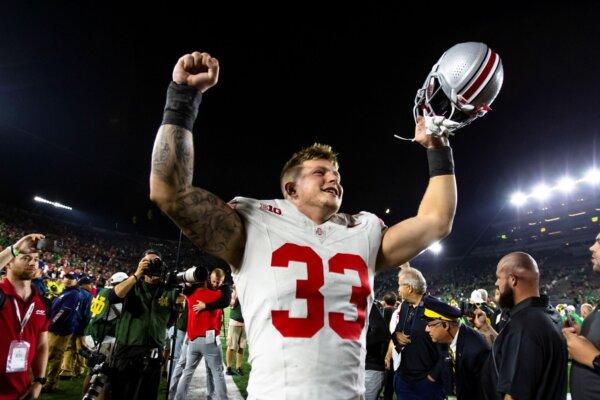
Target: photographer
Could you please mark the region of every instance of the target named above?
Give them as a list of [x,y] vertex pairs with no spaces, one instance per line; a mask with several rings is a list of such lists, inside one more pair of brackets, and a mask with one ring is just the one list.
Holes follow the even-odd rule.
[[[101,289],[93,299],[90,307],[91,315],[91,319],[85,330],[85,334],[90,336],[95,346],[93,353],[87,354],[89,372],[84,380],[83,389],[84,394],[88,391],[93,374],[93,370],[95,366],[110,357],[115,343],[115,336],[116,324],[121,313],[122,309],[122,304],[111,304],[109,300],[110,293],[114,286],[129,278],[124,272],[117,272],[110,277],[106,287]],[[97,398],[103,399],[105,395],[101,395]]]
[[112,374],[110,387],[119,389],[112,392],[112,399],[156,399],[158,395],[163,348],[165,347],[167,326],[178,297],[176,290],[166,288],[164,278],[166,268],[162,262],[160,253],[155,250],[147,250],[139,264],[135,273],[119,284],[110,292],[110,304],[123,303],[122,313],[116,327],[116,347],[111,360]]

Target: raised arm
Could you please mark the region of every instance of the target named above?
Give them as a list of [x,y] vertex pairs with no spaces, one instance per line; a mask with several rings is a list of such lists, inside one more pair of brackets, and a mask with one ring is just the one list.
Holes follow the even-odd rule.
[[416,216],[397,223],[388,229],[383,236],[381,248],[379,253],[377,267],[381,268],[397,266],[410,260],[432,244],[442,239],[450,233],[456,209],[457,197],[456,183],[453,166],[452,153],[447,138],[427,135],[424,121],[421,117],[415,128],[415,140],[427,149],[430,171],[430,179]]
[[39,234],[30,234],[25,236],[20,239],[13,245],[7,246],[4,250],[0,251],[0,270],[4,268],[9,262],[19,254],[23,253],[24,254],[34,253],[37,252],[36,247],[37,241],[43,239],[45,235]]
[[245,244],[245,234],[242,222],[238,214],[222,200],[207,190],[192,186],[194,155],[192,129],[202,94],[217,83],[219,72],[218,60],[205,53],[194,52],[183,56],[178,61],[173,72],[173,81],[169,87],[163,122],[159,130],[154,144],[150,180],[150,197],[198,247],[209,253],[225,260],[235,269],[239,268]]

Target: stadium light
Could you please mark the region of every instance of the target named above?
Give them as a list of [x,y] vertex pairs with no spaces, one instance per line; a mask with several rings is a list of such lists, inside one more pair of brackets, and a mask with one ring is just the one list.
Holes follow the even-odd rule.
[[533,197],[540,201],[543,201],[549,198],[551,194],[551,188],[544,184],[539,184],[533,189],[532,194]]
[[562,177],[557,184],[556,189],[564,193],[569,193],[573,191],[575,187],[576,183],[572,178],[568,177]]
[[591,184],[596,185],[600,183],[600,171],[597,169],[593,168],[593,169],[588,170],[583,179],[583,181],[587,182]]
[[558,180],[554,186],[549,186],[543,183],[541,183],[534,187],[531,192],[527,193],[517,192],[513,193],[510,198],[510,202],[515,206],[519,207],[525,204],[530,197],[533,197],[542,202],[550,197],[553,192],[562,192],[564,195],[570,193],[576,190],[578,185],[586,183],[596,186],[600,185],[600,169],[596,168],[591,168],[580,179],[575,179],[569,176],[564,176]]
[[514,205],[518,207],[519,207],[525,204],[527,200],[527,196],[521,192],[515,192],[511,197],[510,202]]
[[59,208],[69,210],[73,210],[72,207],[70,207],[58,202],[54,202],[50,201],[38,196],[34,196],[34,201],[42,203],[51,205],[57,208]]
[[436,255],[440,253],[441,252],[443,248],[441,244],[438,242],[437,242],[429,246],[428,250],[432,252],[432,253]]

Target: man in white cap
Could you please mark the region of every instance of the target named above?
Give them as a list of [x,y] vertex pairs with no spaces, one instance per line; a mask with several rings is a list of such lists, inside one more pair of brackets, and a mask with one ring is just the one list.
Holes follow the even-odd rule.
[[[99,290],[97,294],[93,299],[90,307],[91,315],[91,319],[85,331],[87,342],[93,345],[94,349],[109,357],[114,346],[116,323],[121,313],[123,304],[110,304],[109,299],[110,292],[115,285],[120,283],[127,279],[128,275],[123,272],[117,272],[110,277],[105,287]],[[84,381],[84,393],[88,389],[94,365],[88,362],[88,374]]]

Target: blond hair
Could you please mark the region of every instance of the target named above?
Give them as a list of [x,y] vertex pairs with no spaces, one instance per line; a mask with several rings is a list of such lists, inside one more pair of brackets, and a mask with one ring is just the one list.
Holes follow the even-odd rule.
[[286,182],[295,181],[301,169],[302,164],[306,161],[311,160],[325,160],[330,161],[337,169],[339,166],[337,156],[330,145],[315,143],[312,146],[304,148],[294,154],[285,164],[280,175],[280,183],[282,192],[285,198],[286,194],[284,186]]
[[211,272],[211,276],[213,273],[215,277],[219,280],[220,280],[224,279],[225,275],[224,271],[220,268],[216,268]]

